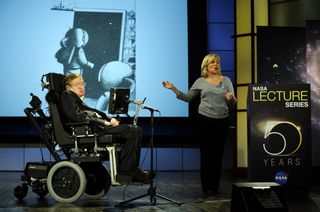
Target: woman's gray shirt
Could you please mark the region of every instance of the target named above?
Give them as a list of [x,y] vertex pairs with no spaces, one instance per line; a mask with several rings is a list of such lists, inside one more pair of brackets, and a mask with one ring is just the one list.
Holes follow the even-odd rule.
[[216,85],[210,83],[203,77],[198,78],[194,83],[187,93],[180,92],[177,96],[178,99],[188,102],[195,98],[196,96],[200,95],[201,101],[199,105],[198,112],[200,114],[208,117],[213,118],[219,119],[228,117],[228,113],[229,109],[228,108],[229,104],[234,105],[237,101],[235,97],[230,103],[226,98],[226,93],[231,92],[234,96],[234,91],[233,86],[231,81],[228,77],[224,76],[223,77],[220,83]]

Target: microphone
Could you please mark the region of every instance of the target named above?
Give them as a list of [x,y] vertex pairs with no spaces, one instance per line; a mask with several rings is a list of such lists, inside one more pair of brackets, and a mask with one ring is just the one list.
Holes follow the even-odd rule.
[[146,96],[143,101],[139,100],[129,100],[128,99],[129,103],[133,103],[139,105],[137,106],[141,106],[139,107],[143,109],[148,109],[150,111],[154,111],[158,112],[160,111],[154,108],[144,104],[144,103],[146,99]]
[[129,103],[131,103],[139,105],[143,104],[143,101],[139,100],[129,100]]
[[160,111],[156,109],[147,105],[143,104],[141,106],[142,109],[148,109],[150,111],[154,111],[158,112]]
[[146,97],[142,100],[144,101],[138,100],[129,100],[129,103],[135,103],[133,104],[141,105],[145,102],[146,98]]

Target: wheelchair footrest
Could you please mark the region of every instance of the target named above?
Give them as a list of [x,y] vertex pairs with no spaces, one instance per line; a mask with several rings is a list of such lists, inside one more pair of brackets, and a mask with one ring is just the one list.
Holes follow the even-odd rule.
[[86,156],[88,155],[83,156],[73,155],[75,156],[71,156],[71,160],[75,162],[94,162],[101,161],[101,157],[100,155],[88,156],[90,155]]

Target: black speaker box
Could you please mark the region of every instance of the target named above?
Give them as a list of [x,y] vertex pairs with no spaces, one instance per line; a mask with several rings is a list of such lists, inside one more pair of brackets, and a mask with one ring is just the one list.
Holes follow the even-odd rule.
[[232,187],[231,212],[275,212],[288,212],[288,209],[285,196],[281,186],[279,184],[272,182],[249,182],[247,183],[234,183]]

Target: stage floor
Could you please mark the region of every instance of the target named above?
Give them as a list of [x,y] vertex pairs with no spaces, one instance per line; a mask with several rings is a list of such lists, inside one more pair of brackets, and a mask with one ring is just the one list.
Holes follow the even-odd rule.
[[[92,212],[97,211],[165,211],[198,211],[225,212],[230,211],[232,184],[236,182],[246,182],[246,179],[234,178],[227,172],[222,173],[220,194],[219,192],[217,196],[206,198],[202,195],[200,184],[199,172],[157,172],[157,176],[154,183],[157,193],[164,196],[181,203],[181,207],[173,202],[162,199],[157,197],[155,205],[150,204],[150,196],[132,201],[126,206],[119,206],[120,202],[145,194],[146,194],[150,185],[134,185],[111,187],[109,191],[103,198],[96,200],[89,199],[83,195],[80,200],[72,204],[66,204],[58,203],[48,195],[41,199],[29,189],[28,194],[23,201],[18,201],[15,197],[13,193],[14,188],[20,184],[20,180],[21,172],[0,172],[0,211],[80,211],[88,211]],[[313,212],[320,211],[320,186],[313,186],[310,192],[309,198],[292,198],[287,200],[288,207],[290,212]]]

